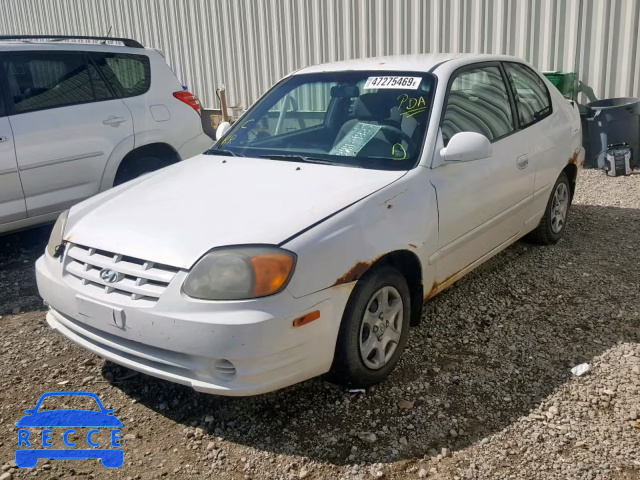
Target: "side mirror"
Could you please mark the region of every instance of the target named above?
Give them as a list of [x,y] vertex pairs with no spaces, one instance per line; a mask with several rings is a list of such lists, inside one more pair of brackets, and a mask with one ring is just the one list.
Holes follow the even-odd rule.
[[231,125],[229,122],[223,122],[218,125],[218,126],[216,130],[216,141],[220,140],[229,129],[230,129]]
[[461,132],[454,135],[449,141],[448,146],[440,150],[440,154],[445,162],[464,162],[488,158],[492,155],[492,146],[488,138],[481,134],[473,132]]

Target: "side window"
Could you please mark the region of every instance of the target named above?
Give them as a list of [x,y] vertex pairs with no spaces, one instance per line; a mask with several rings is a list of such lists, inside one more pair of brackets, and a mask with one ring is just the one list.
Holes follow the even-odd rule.
[[88,66],[91,80],[92,83],[96,101],[108,100],[116,98],[110,87],[109,87],[104,79],[100,74],[97,67],[92,63],[90,62]]
[[495,66],[488,66],[464,71],[456,76],[452,83],[447,97],[444,117],[442,123],[442,130],[445,146],[455,133],[466,132],[476,132],[484,135],[491,141],[498,139],[514,131],[515,129],[508,93],[499,68]]
[[519,119],[519,123],[521,128],[528,126],[545,117],[551,113],[551,102],[548,90],[540,77],[531,69],[524,65],[512,63],[504,63],[514,92]]
[[114,90],[121,97],[131,97],[141,95],[149,91],[151,79],[149,58],[143,55],[139,55],[115,53],[92,53],[90,56]]
[[94,100],[91,82],[84,57],[81,53],[72,53],[31,52],[7,55],[1,60],[8,78],[9,96],[13,101],[13,111],[17,114],[31,111],[89,102]]

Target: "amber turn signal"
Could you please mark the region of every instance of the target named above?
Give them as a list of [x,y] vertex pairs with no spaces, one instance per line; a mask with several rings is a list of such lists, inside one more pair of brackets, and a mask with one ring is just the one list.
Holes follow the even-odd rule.
[[278,291],[285,284],[289,277],[294,263],[292,256],[280,253],[270,253],[257,256],[251,258],[251,262],[254,272],[254,277],[255,281],[253,291],[254,296],[258,297],[268,295]]
[[320,311],[316,310],[294,320],[293,325],[295,327],[300,327],[320,318]]

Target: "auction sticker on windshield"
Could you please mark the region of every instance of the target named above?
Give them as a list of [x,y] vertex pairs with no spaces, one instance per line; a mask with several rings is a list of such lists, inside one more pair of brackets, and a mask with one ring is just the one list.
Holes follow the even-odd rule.
[[382,128],[381,126],[358,122],[329,153],[330,155],[343,156],[356,156],[359,152],[378,132]]
[[389,76],[378,76],[374,77],[369,77],[364,85],[363,89],[417,89],[421,83],[422,77]]

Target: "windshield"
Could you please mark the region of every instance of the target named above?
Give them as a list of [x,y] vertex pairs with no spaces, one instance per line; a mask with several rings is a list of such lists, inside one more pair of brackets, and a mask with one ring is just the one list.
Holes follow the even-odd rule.
[[435,82],[432,74],[411,72],[352,71],[295,75],[278,84],[246,113],[208,153],[302,161],[309,161],[367,168],[391,170],[409,170],[418,163],[429,119]]

